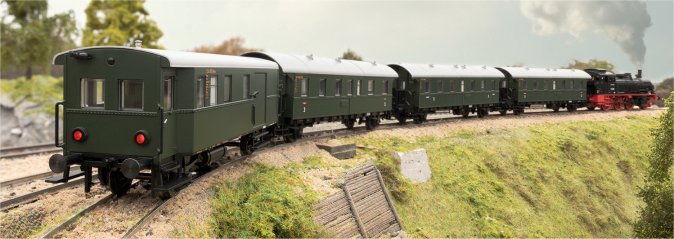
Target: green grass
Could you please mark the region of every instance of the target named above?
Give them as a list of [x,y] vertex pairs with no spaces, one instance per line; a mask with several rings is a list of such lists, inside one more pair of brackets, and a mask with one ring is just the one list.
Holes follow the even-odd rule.
[[318,199],[314,192],[302,181],[297,172],[298,168],[312,167],[320,163],[320,158],[310,158],[306,164],[289,166],[285,168],[279,168],[259,164],[254,166],[254,171],[234,182],[226,182],[216,188],[215,197],[212,202],[213,207],[212,222],[213,236],[230,238],[237,237],[275,237],[280,238],[318,237],[323,235],[323,230],[313,220],[312,206]]
[[[617,120],[550,124],[483,132],[462,130],[447,138],[423,137],[413,139],[391,138],[354,138],[355,143],[375,148],[358,152],[379,158],[377,163],[384,176],[406,230],[413,237],[627,237],[632,235],[632,223],[636,217],[636,211],[640,203],[635,194],[646,168],[646,155],[651,142],[649,132],[656,119],[636,116]],[[430,183],[413,184],[401,177],[395,168],[397,163],[390,154],[394,151],[408,151],[417,148],[425,148],[429,156],[430,166],[433,174]]]

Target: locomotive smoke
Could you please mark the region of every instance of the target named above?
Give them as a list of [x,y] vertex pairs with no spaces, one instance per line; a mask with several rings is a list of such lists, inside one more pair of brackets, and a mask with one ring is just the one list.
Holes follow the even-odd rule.
[[565,32],[579,39],[583,33],[588,28],[596,33],[604,35],[619,45],[622,50],[629,55],[631,61],[638,67],[643,66],[646,48],[643,39],[646,30],[651,24],[651,19],[646,9],[646,3],[637,1],[522,1],[520,7],[523,15],[533,21],[536,34],[547,35],[561,32]]

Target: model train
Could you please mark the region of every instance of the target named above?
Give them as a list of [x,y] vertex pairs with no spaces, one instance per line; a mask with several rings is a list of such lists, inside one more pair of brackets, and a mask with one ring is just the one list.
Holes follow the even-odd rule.
[[253,52],[235,56],[113,46],[81,48],[58,54],[53,63],[64,66],[64,101],[56,104],[56,121],[63,106],[63,143],[59,139],[57,122],[56,145],[63,148],[64,155],[56,154],[49,159],[49,166],[54,173],[64,173],[62,183],[72,178],[67,169],[72,165],[80,165],[83,172],[86,192],[91,189],[93,168],[97,169],[99,181],[117,195],[129,191],[132,179],[138,179],[157,196],[171,196],[178,188],[191,182],[194,174],[207,169],[232,146],[238,146],[244,155],[269,144],[275,138],[291,142],[301,137],[303,129],[322,122],[341,122],[348,128],[353,128],[356,122],[365,124],[368,130],[376,128],[382,119],[396,119],[401,123],[411,120],[415,123],[423,123],[429,114],[442,110],[467,117],[472,113],[482,118],[492,112],[521,114],[530,105],[542,105],[557,112],[561,108],[573,111],[580,107],[611,109],[632,109],[635,104],[646,109],[654,97],[652,83],[627,75],[617,75],[600,70],[551,69],[520,67],[497,67],[454,65],[390,64],[263,52]]

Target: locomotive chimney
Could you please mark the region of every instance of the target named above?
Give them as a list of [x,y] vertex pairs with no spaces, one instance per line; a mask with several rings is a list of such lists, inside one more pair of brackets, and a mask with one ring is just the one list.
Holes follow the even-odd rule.
[[637,79],[641,79],[642,77],[642,69],[638,69],[636,76]]

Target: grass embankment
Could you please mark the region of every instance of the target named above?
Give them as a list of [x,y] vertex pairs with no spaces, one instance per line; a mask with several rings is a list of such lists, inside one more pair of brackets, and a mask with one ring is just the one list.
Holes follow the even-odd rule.
[[[480,131],[462,130],[447,138],[423,137],[414,139],[392,138],[366,138],[354,139],[357,143],[374,148],[358,152],[380,157],[378,164],[386,177],[387,184],[395,199],[395,205],[408,234],[415,237],[513,237],[628,237],[632,235],[632,224],[636,217],[637,208],[640,203],[636,196],[637,186],[642,180],[646,165],[646,156],[651,142],[649,131],[655,123],[655,118],[636,117],[608,121],[595,121],[537,125],[528,127]],[[396,169],[397,162],[390,156],[392,151],[407,151],[417,148],[426,148],[432,173],[431,182],[412,184],[402,179]]]
[[211,219],[209,236],[230,238],[239,237],[271,237],[282,238],[319,237],[325,234],[313,220],[312,206],[318,199],[315,193],[300,178],[297,171],[303,169],[307,164],[295,164],[282,168],[256,164],[252,173],[248,174],[234,182],[226,182],[221,185],[216,186],[215,195],[212,201],[213,211]]

